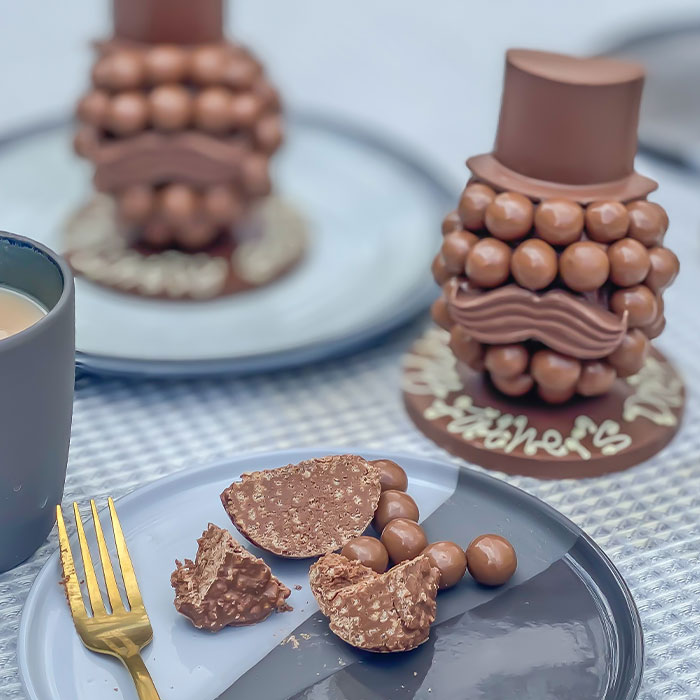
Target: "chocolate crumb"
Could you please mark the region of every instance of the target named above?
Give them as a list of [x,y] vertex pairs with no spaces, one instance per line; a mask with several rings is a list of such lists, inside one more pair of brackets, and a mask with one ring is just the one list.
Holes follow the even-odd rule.
[[298,584],[297,583],[294,587],[294,589],[298,591],[301,590],[302,590],[302,586]]
[[189,618],[195,627],[214,632],[226,626],[240,626],[254,624],[265,619],[274,611],[283,612],[293,609],[284,602],[292,592],[274,576],[266,563],[249,552],[234,539],[229,532],[210,523],[208,528],[198,540],[198,549],[195,561],[186,559],[184,565],[176,560],[176,569],[171,576],[171,584],[175,590],[175,607],[182,614]]

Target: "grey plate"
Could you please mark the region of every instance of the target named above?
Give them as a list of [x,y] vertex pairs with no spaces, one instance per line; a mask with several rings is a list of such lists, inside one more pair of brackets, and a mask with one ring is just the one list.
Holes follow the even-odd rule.
[[[199,470],[182,472],[155,482],[118,501],[118,507],[154,632],[154,643],[145,650],[145,659],[164,700],[237,700],[242,698],[352,700],[434,699],[631,700],[637,695],[642,674],[643,648],[640,620],[627,587],[612,563],[590,538],[564,516],[532,496],[490,476],[429,459],[358,449],[367,458],[390,457],[403,465],[409,476],[409,491],[419,505],[429,540],[451,539],[466,545],[474,536],[487,532],[501,533],[513,542],[519,557],[519,570],[508,585],[495,589],[482,588],[467,576],[459,586],[438,595],[438,615],[428,642],[410,653],[381,655],[359,652],[334,636],[319,613],[308,588],[308,561],[281,560],[265,554],[275,573],[293,590],[290,599],[294,612],[274,615],[251,628],[226,629],[214,636],[199,632],[173,610],[169,577],[175,559],[194,555],[195,539],[210,521],[231,528],[217,494],[244,471],[278,466],[337,451],[322,447],[246,456]],[[76,637],[60,586],[60,569],[54,554],[37,578],[23,611],[18,650],[22,677],[31,700],[104,700],[117,697],[135,698],[127,675],[116,661],[86,652]]]
[[[457,188],[452,192],[425,164],[402,148],[368,131],[315,114],[290,115],[287,144],[277,160],[275,178],[279,195],[292,201],[309,222],[311,242],[308,253],[298,268],[269,286],[237,296],[198,303],[147,300],[103,289],[80,278],[76,282],[77,364],[86,371],[123,375],[188,376],[224,373],[245,374],[291,367],[358,350],[411,319],[427,307],[437,293],[428,264],[439,244],[439,220],[455,203]],[[90,168],[70,152],[71,127],[63,123],[0,139],[0,202],[4,227],[37,239],[60,252],[63,244],[61,224],[90,194]]]

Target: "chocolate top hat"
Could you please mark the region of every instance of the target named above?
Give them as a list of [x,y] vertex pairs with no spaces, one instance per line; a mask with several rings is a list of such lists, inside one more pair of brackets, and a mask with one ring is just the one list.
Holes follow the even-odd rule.
[[223,34],[223,0],[113,0],[113,21],[115,38],[145,43],[201,44],[221,41]]
[[643,197],[658,187],[656,182],[633,171],[637,146],[637,128],[644,73],[642,67],[634,63],[604,58],[580,58],[539,51],[515,49],[507,51],[502,103],[494,152],[469,158],[467,164],[477,178],[500,190],[518,191],[536,200],[552,197],[564,197],[586,204],[599,199],[631,200]]

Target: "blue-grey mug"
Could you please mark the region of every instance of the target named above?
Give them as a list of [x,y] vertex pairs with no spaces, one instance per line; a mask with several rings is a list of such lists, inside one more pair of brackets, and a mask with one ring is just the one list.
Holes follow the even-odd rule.
[[29,239],[0,231],[0,285],[24,294],[39,303],[47,313],[35,323],[15,334],[0,340],[0,572],[8,570],[30,557],[48,536],[55,519],[55,506],[62,501],[71,429],[75,370],[75,326],[73,277],[65,261],[46,247]]

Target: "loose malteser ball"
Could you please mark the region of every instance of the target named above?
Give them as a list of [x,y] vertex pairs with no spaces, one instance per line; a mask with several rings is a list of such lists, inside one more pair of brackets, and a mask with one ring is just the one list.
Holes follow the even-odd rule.
[[202,85],[213,85],[222,82],[228,65],[229,55],[225,48],[221,46],[203,46],[192,51],[190,55],[189,66],[189,71],[191,79],[196,83]]
[[491,379],[495,387],[504,394],[508,396],[517,397],[527,394],[532,388],[534,384],[533,378],[528,374],[521,374],[511,378],[506,378],[492,373]]
[[116,95],[111,100],[107,111],[106,126],[110,131],[122,136],[134,134],[143,130],[148,122],[149,112],[146,98],[139,92],[125,92]]
[[82,98],[79,102],[77,108],[77,117],[82,121],[94,126],[99,127],[103,126],[106,120],[110,101],[108,94],[101,90],[93,90]]
[[504,241],[513,241],[522,238],[528,234],[533,225],[534,211],[534,206],[531,200],[520,193],[512,192],[504,192],[497,195],[493,201],[487,206],[484,219],[486,227],[493,236]]
[[145,68],[142,54],[138,51],[126,50],[120,50],[106,55],[100,62],[104,61],[104,67],[96,72],[96,76],[102,78],[105,82],[105,87],[114,91],[120,91],[137,89],[143,85],[145,78]]
[[629,236],[639,241],[644,245],[648,247],[656,246],[661,244],[669,223],[668,217],[664,209],[658,204],[644,200],[639,200],[627,204],[630,222],[629,229]]
[[483,229],[485,224],[484,219],[486,208],[496,197],[495,191],[487,185],[480,183],[468,184],[463,192],[458,207],[458,214],[465,228],[475,231]]
[[231,186],[227,185],[216,185],[205,190],[202,199],[202,203],[203,209],[209,219],[219,225],[230,225],[240,216],[243,208],[241,200],[235,195]]
[[550,404],[561,404],[571,399],[575,392],[575,386],[570,387],[567,389],[552,389],[538,384],[537,390],[538,394],[543,401]]
[[648,325],[655,319],[658,307],[655,295],[646,285],[639,285],[615,291],[610,298],[610,309],[621,317],[626,310],[628,314],[628,328],[638,328]]
[[399,491],[406,491],[408,487],[408,479],[406,473],[401,466],[392,460],[384,459],[378,459],[370,462],[380,469],[380,483],[382,491],[392,490]]
[[467,329],[460,325],[454,325],[451,330],[451,334],[449,346],[455,356],[459,361],[463,362],[476,371],[481,371],[484,367],[483,359],[484,355],[484,348],[482,344],[469,336]]
[[120,215],[125,221],[135,224],[140,224],[146,221],[150,217],[153,212],[154,204],[154,194],[152,188],[146,185],[132,185],[121,192],[117,197],[118,209]]
[[375,530],[380,534],[389,522],[398,518],[402,518],[417,522],[419,519],[419,510],[413,498],[407,493],[397,490],[386,490],[381,493],[372,523]]
[[253,127],[261,114],[263,107],[262,99],[252,93],[246,93],[239,95],[234,95],[231,100],[229,108],[231,124],[234,129],[241,129]]
[[152,84],[179,83],[185,79],[188,73],[188,53],[183,49],[174,45],[156,45],[146,51],[144,57],[144,64],[147,81]]
[[529,359],[529,355],[527,350],[524,345],[518,344],[511,344],[509,345],[499,345],[489,346],[486,350],[484,358],[484,363],[487,370],[493,375],[508,379],[513,378],[521,374],[526,370]]
[[455,231],[460,231],[464,228],[458,212],[456,210],[446,215],[442,223],[442,232],[444,236]]
[[448,306],[445,298],[442,296],[434,301],[431,307],[431,315],[433,320],[442,328],[449,331],[452,327],[454,323],[449,313]]
[[151,120],[155,128],[165,131],[172,131],[184,129],[191,121],[193,108],[191,96],[188,90],[179,85],[162,85],[153,89],[148,96]]
[[612,244],[607,251],[610,264],[610,280],[615,284],[622,287],[628,287],[641,283],[646,277],[650,268],[650,258],[646,248],[639,242],[629,237]]
[[568,245],[578,240],[583,230],[584,222],[584,211],[578,203],[565,199],[549,199],[540,203],[535,210],[534,224],[537,235],[547,242],[553,245]]
[[175,237],[180,246],[191,251],[201,250],[211,243],[216,234],[216,230],[212,223],[201,217],[196,217],[192,220],[183,222],[180,226],[175,229]]
[[390,560],[395,564],[415,558],[427,547],[428,543],[425,533],[419,524],[411,520],[399,518],[389,522],[382,531],[381,540],[387,550]]
[[579,292],[592,291],[599,288],[606,282],[609,272],[609,261],[605,251],[595,244],[589,241],[581,241],[572,244],[563,251],[559,260],[559,272],[564,282],[571,290]]
[[241,165],[243,184],[245,189],[248,194],[255,197],[261,196],[265,196],[271,192],[271,182],[269,172],[269,165],[267,157],[261,154],[255,153],[251,153],[245,157]]
[[261,71],[260,67],[251,59],[242,55],[229,57],[222,75],[222,81],[231,88],[238,91],[248,90],[252,87]]
[[517,567],[517,556],[511,543],[503,537],[495,534],[486,534],[478,537],[471,542],[466,551],[468,569],[473,578],[479,583],[489,586],[497,586],[506,583],[513,575]]
[[444,236],[441,251],[447,271],[454,275],[459,275],[464,274],[467,255],[471,249],[479,240],[478,236],[468,231],[460,230],[448,234]]
[[259,120],[254,129],[255,141],[262,152],[269,154],[273,153],[281,144],[283,139],[283,131],[282,120],[280,116],[275,114],[268,115]]
[[596,360],[582,362],[582,368],[580,377],[576,385],[576,392],[584,396],[595,396],[604,394],[611,388],[617,376],[614,368],[604,361]]
[[679,262],[677,257],[671,250],[661,247],[654,247],[648,251],[650,262],[650,269],[644,281],[649,288],[656,293],[660,293],[668,287],[675,279],[679,271]]
[[161,190],[159,200],[160,207],[162,214],[167,221],[174,225],[179,225],[192,220],[198,207],[198,197],[192,188],[186,185],[177,183],[166,186]]
[[649,346],[649,341],[643,332],[637,328],[628,332],[624,337],[619,347],[605,359],[614,367],[619,377],[626,377],[635,374],[642,368],[648,352]]
[[478,241],[473,247],[467,256],[466,271],[469,280],[478,286],[488,288],[496,287],[502,284],[509,278],[510,269],[511,250],[507,244],[494,238],[485,238]]
[[447,268],[445,260],[441,252],[439,252],[433,260],[431,267],[431,272],[436,283],[441,286],[449,280],[452,274]]
[[365,536],[361,536],[353,539],[346,543],[341,550],[341,555],[348,559],[355,560],[381,574],[386,571],[388,564],[388,553],[385,547],[380,540],[373,537]]
[[557,256],[552,246],[542,240],[533,238],[525,241],[519,245],[513,253],[510,266],[513,276],[520,286],[533,291],[543,289],[553,282],[557,274],[558,266]]
[[585,210],[585,228],[589,238],[602,243],[609,243],[622,238],[626,236],[629,224],[629,217],[627,209],[621,202],[613,201],[592,202]]
[[581,363],[576,359],[548,349],[542,349],[533,354],[530,367],[531,375],[540,386],[546,387],[552,391],[563,392],[575,387],[581,373]]
[[446,541],[432,543],[421,553],[427,556],[432,566],[440,570],[439,589],[442,590],[452,587],[461,581],[466,571],[467,565],[467,560],[465,552],[460,546],[453,542]]
[[197,126],[206,131],[219,134],[228,130],[231,125],[229,110],[231,95],[227,89],[219,87],[213,87],[202,90],[196,97],[194,101],[194,119]]

